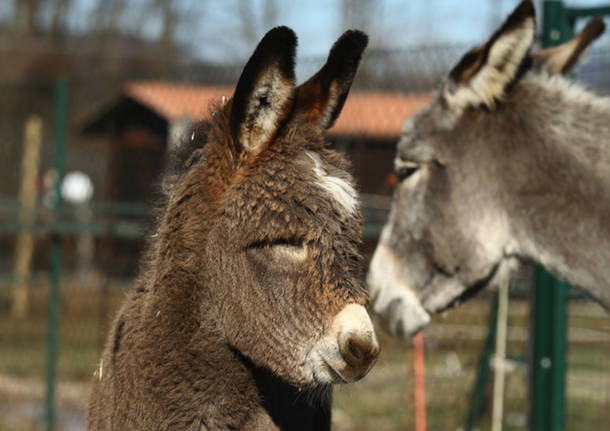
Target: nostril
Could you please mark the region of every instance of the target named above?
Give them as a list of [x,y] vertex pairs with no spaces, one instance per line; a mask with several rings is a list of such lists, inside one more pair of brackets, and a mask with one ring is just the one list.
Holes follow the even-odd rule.
[[348,343],[348,347],[351,354],[356,360],[360,360],[364,358],[366,354],[366,351],[364,346],[356,340],[352,339],[350,339]]
[[364,338],[352,335],[352,336],[347,337],[341,347],[341,353],[347,363],[353,367],[360,367],[365,366],[375,359],[379,351],[378,345],[374,339],[368,337]]

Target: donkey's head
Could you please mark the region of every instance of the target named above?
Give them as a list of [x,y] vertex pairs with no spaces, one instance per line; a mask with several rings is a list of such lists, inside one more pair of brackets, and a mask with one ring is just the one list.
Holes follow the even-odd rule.
[[511,193],[526,176],[520,169],[532,163],[520,160],[505,161],[506,154],[515,154],[514,149],[536,138],[528,134],[541,128],[533,123],[551,115],[548,109],[535,120],[531,119],[540,86],[530,86],[524,81],[558,79],[551,75],[568,70],[582,52],[603,30],[603,24],[596,20],[572,41],[560,47],[530,55],[535,33],[535,14],[531,1],[523,1],[488,42],[466,53],[450,73],[430,106],[407,119],[397,149],[395,172],[399,179],[389,217],[372,260],[368,278],[374,310],[393,334],[408,337],[428,323],[431,313],[440,311],[472,295],[479,289],[497,281],[515,261],[515,237],[507,209],[516,193]]
[[367,40],[366,34],[356,31],[347,31],[331,49],[327,62],[318,73],[302,85],[295,87],[294,60],[297,40],[293,30],[279,26],[266,34],[244,68],[233,97],[213,114],[205,145],[190,162],[191,166],[175,192],[176,204],[192,196],[199,202],[186,242],[197,251],[197,262],[204,279],[201,284],[217,318],[217,331],[230,347],[248,362],[266,368],[289,383],[303,387],[354,381],[364,376],[375,362],[380,347],[364,306],[368,297],[362,283],[361,260],[358,250],[361,226],[358,198],[345,159],[325,146],[326,131],[338,116],[348,93]]

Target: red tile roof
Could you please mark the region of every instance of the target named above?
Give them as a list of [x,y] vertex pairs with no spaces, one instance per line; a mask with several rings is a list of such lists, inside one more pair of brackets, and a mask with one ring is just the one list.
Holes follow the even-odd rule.
[[388,138],[394,138],[400,135],[405,118],[418,109],[425,106],[430,102],[429,94],[414,94],[408,95],[396,92],[388,92],[354,91],[349,94],[340,116],[329,132],[338,135],[361,135]]
[[233,87],[220,87],[202,86],[161,82],[143,82],[130,82],[125,85],[123,90],[124,94],[155,111],[158,115],[169,121],[173,121],[186,116],[194,120],[205,119],[209,116],[208,107],[211,102],[221,100],[224,95],[227,99],[231,97],[234,89]]
[[[419,108],[428,104],[431,98],[426,94],[415,94],[407,95],[396,92],[364,91],[352,91],[348,97],[341,114],[329,133],[337,135],[364,136],[383,138],[394,138],[400,135],[402,124],[405,118]],[[178,84],[163,82],[131,82],[126,84],[123,91],[125,95],[148,107],[167,120],[172,121],[187,116],[195,120],[204,119],[209,115],[208,106],[211,102],[218,101],[223,97],[230,98],[233,92],[233,87],[213,87]]]

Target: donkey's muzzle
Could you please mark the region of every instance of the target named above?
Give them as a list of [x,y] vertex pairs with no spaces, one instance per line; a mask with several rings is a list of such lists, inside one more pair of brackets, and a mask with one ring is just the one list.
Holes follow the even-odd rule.
[[[371,296],[371,310],[373,315],[377,316],[384,327],[394,336],[405,339],[409,339],[427,325],[430,320],[430,315],[423,306],[414,290],[410,286],[406,274],[406,265],[401,261],[387,244],[382,240],[378,245],[373,255],[367,277],[367,282]],[[387,225],[383,232],[388,232]]]
[[347,365],[341,375],[348,381],[355,381],[365,376],[375,363],[379,353],[380,349],[377,338],[374,331],[360,331],[350,332],[349,330],[339,335],[339,347],[340,353]]
[[365,376],[375,363],[380,350],[378,341],[371,321],[364,306],[356,304],[348,304],[341,312],[336,315],[331,326],[325,335],[310,352],[308,362],[311,367],[314,378],[317,383],[348,383],[356,381]]

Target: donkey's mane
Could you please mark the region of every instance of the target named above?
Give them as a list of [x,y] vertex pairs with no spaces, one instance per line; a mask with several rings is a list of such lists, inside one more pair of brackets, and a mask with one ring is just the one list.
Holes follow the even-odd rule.
[[[538,71],[534,70],[530,73],[526,74],[520,85],[527,91],[536,91],[543,90],[544,97],[536,97],[542,103],[548,103],[551,98],[560,106],[571,111],[563,115],[574,115],[581,119],[590,120],[585,124],[594,124],[602,118],[598,116],[603,112],[610,114],[610,98],[586,86],[583,82],[569,79],[561,75],[550,73],[544,70]],[[599,167],[604,166],[604,169],[610,169],[610,147],[604,139],[599,139],[593,130],[583,124],[579,125],[584,127],[580,132],[582,137],[579,141],[577,146],[569,145],[574,142],[562,146],[556,145],[562,141],[555,142],[552,150],[565,152],[575,159],[582,167],[584,172],[590,171],[592,162]],[[603,176],[597,179],[607,183],[610,178]],[[566,121],[572,117],[566,117]]]
[[165,167],[161,175],[160,192],[162,201],[161,204],[164,210],[167,202],[165,200],[171,193],[173,187],[191,167],[199,161],[203,155],[203,149],[208,141],[208,136],[211,130],[218,122],[220,117],[226,117],[222,111],[220,101],[212,101],[208,107],[209,120],[204,120],[194,123],[187,133],[181,137],[177,145],[176,145],[168,151]]
[[[179,140],[178,144],[169,149],[166,154],[165,165],[154,188],[153,195],[149,202],[149,207],[152,215],[149,227],[150,232],[157,232],[163,221],[162,219],[172,198],[176,191],[176,187],[193,166],[197,164],[204,157],[204,147],[208,144],[210,131],[218,125],[219,121],[224,121],[228,123],[228,115],[221,110],[221,101],[213,101],[208,105],[209,119],[196,122]],[[136,284],[141,288],[146,288],[154,263],[154,257],[159,237],[156,234],[146,236],[146,241],[142,255],[140,259]]]
[[562,93],[566,98],[576,102],[591,104],[608,109],[610,109],[610,96],[600,93],[600,91],[589,87],[585,82],[579,80],[566,78],[565,76],[549,72],[545,70],[541,70],[531,69],[529,73],[525,77],[527,82],[533,82],[547,89],[558,93]]

